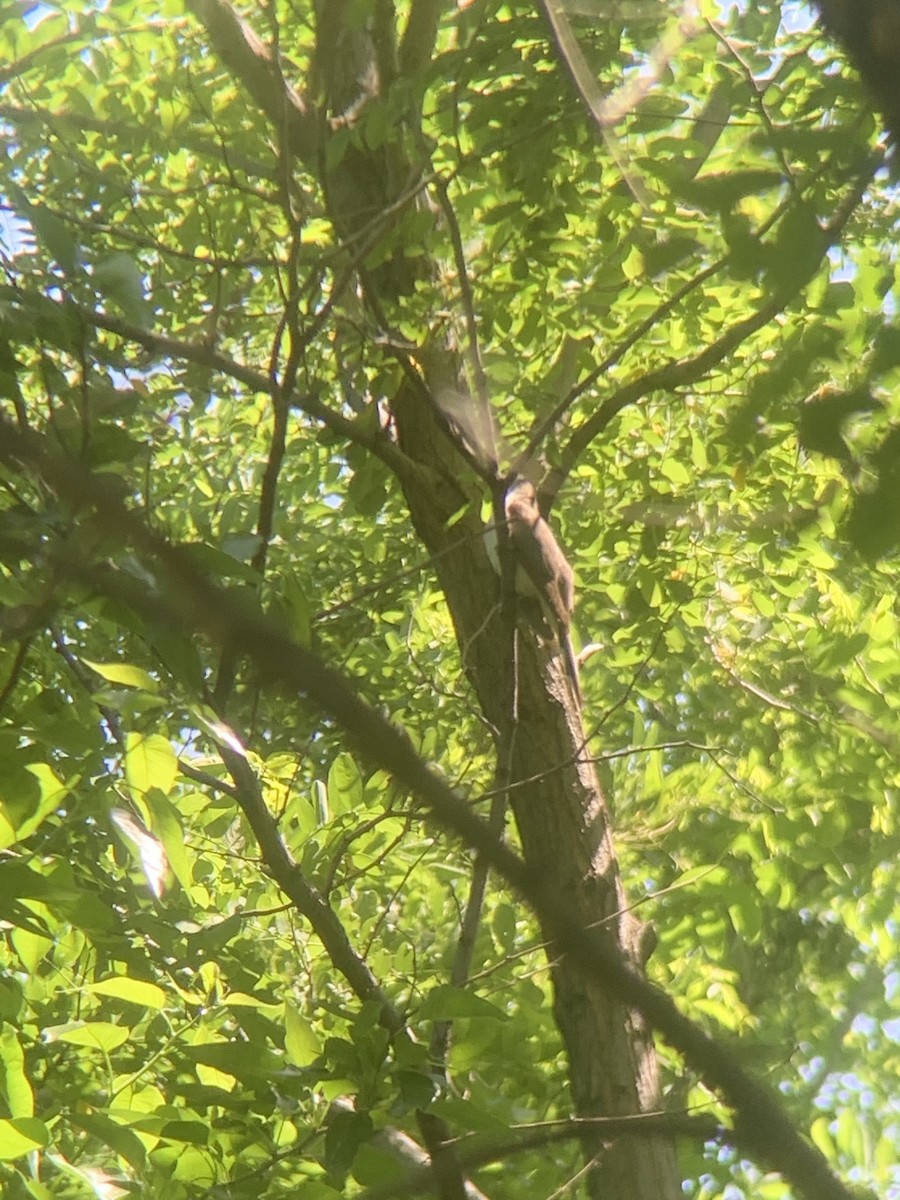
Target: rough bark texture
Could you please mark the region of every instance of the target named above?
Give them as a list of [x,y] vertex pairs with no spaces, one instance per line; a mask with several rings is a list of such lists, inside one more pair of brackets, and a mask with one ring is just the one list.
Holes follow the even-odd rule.
[[[483,546],[480,504],[487,486],[451,432],[435,398],[464,390],[458,354],[442,334],[414,351],[418,383],[408,370],[391,405],[401,451],[424,470],[403,472],[400,481],[416,532],[430,553],[453,620],[466,673],[509,768],[511,804],[526,862],[587,925],[606,930],[610,939],[640,964],[640,928],[627,913],[611,839],[607,804],[591,764],[579,761],[584,729],[560,659],[521,622],[513,653],[512,625],[501,601],[501,589]],[[318,115],[292,93],[281,101],[260,91],[284,87],[258,42],[246,36],[223,0],[197,0],[194,6],[219,54],[270,117],[279,112],[287,126],[282,142],[312,170],[322,169],[324,145],[307,157],[311,129],[323,138],[357,120],[394,71],[428,62],[439,4],[418,5],[396,53],[392,27],[344,33],[341,0],[321,2],[315,69],[317,96],[326,98]],[[548,935],[556,1017],[567,1050],[573,1106],[579,1116],[636,1114],[659,1107],[656,1060],[644,1023],[558,956]],[[349,250],[376,228],[385,232],[408,205],[422,202],[414,184],[428,167],[397,141],[374,152],[354,147],[322,181],[331,215]],[[587,1179],[591,1196],[627,1200],[674,1200],[681,1193],[672,1142],[660,1136],[625,1138],[607,1148],[588,1136],[583,1145],[588,1160],[599,1160]],[[385,317],[430,264],[397,256],[361,276],[371,309]],[[441,1130],[424,1130],[431,1152],[440,1141]],[[415,113],[410,113],[409,145],[415,145]]]
[[[483,549],[480,521],[457,522],[448,533],[447,521],[477,488],[462,485],[460,459],[448,440],[446,457],[440,465],[433,421],[426,406],[411,396],[397,406],[398,424],[411,452],[427,447],[427,460],[448,482],[436,489],[404,488],[417,533],[437,558],[436,569],[454,621],[466,670],[485,717],[499,732],[498,744],[511,746],[511,803],[525,859],[587,924],[606,929],[621,948],[639,961],[640,926],[627,914],[611,838],[608,809],[592,764],[577,761],[585,734],[560,661],[525,628],[519,630],[516,685],[519,715],[513,729],[508,689],[498,686],[510,672],[497,579]],[[568,1055],[570,1083],[576,1113],[580,1116],[619,1115],[655,1110],[659,1103],[657,1068],[653,1045],[639,1016],[613,1000],[553,952],[551,940],[549,949],[555,999],[554,1010]],[[661,1200],[681,1194],[673,1150],[666,1138],[623,1140],[605,1153],[589,1184],[593,1196]],[[585,1151],[592,1159],[600,1148],[586,1139]]]

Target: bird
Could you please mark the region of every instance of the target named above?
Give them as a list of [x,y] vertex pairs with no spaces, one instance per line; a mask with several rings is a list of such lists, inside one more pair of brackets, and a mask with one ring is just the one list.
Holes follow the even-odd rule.
[[522,594],[536,597],[557,636],[563,654],[566,670],[576,702],[580,708],[581,698],[577,664],[570,637],[571,614],[574,608],[574,574],[551,529],[541,514],[534,484],[526,478],[521,477],[513,481],[505,496],[505,512],[510,540],[517,563],[516,590]]

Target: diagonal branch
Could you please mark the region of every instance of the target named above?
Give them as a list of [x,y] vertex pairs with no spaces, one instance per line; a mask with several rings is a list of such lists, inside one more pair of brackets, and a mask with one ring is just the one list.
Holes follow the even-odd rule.
[[[346,678],[309,650],[290,641],[272,621],[208,579],[184,550],[170,544],[123,504],[112,484],[74,460],[53,452],[46,437],[17,431],[8,421],[0,420],[0,462],[31,470],[101,532],[127,542],[157,565],[158,590],[148,589],[146,580],[112,567],[96,567],[65,545],[59,548],[59,569],[145,616],[183,631],[202,632],[215,641],[234,640],[253,658],[262,678],[300,695],[339,724],[365,754],[424,802],[438,824],[484,856],[485,861],[529,903],[557,948],[578,972],[644,1016],[734,1110],[737,1137],[762,1161],[777,1169],[799,1194],[812,1200],[852,1200],[852,1193],[840,1182],[819,1150],[803,1139],[791,1123],[778,1095],[747,1072],[733,1052],[682,1013],[669,994],[647,981],[599,930],[587,927],[566,905],[555,888],[498,838],[474,807],[418,756],[408,736],[363,700]],[[21,549],[0,544],[0,548],[21,554]]]
[[[62,322],[67,312],[75,311],[88,326],[108,332],[141,346],[154,356],[190,362],[226,376],[246,386],[249,390],[279,399],[283,391],[277,380],[226,355],[204,342],[188,341],[152,331],[119,318],[68,301],[60,302],[42,298],[43,306],[52,305],[57,311]],[[338,435],[366,449],[383,462],[400,478],[421,477],[425,468],[409,459],[396,444],[380,430],[372,431],[360,421],[351,420],[322,403],[314,394],[308,392],[303,395],[291,395],[289,404]],[[35,298],[24,290],[7,288],[2,290],[27,305]]]
[[835,243],[860,202],[870,180],[882,161],[880,157],[870,161],[865,171],[861,173],[828,224],[821,232],[815,263],[809,266],[793,287],[781,290],[747,318],[737,322],[709,346],[690,359],[673,360],[632,380],[607,397],[591,417],[574,430],[561,456],[560,479],[565,478],[571,471],[585,449],[608,425],[623,408],[654,392],[667,391],[697,383],[755,332],[766,325],[788,305],[804,287],[829,250]]
[[691,359],[675,360],[644,374],[619,388],[602,403],[592,416],[574,430],[561,456],[560,478],[568,475],[589,443],[603,432],[612,420],[622,409],[651,393],[659,391],[671,391],[697,382],[740,345],[750,335],[770,322],[785,307],[782,298],[776,297],[750,316],[738,322],[713,343]]
[[233,781],[233,795],[252,829],[266,866],[281,890],[291,901],[298,912],[308,920],[334,965],[347,980],[357,997],[363,1002],[370,1001],[377,1005],[381,1023],[389,1032],[396,1033],[404,1027],[403,1017],[383,991],[365,961],[356,953],[337,914],[306,878],[289,854],[263,797],[258,780],[244,754],[219,741],[218,750]]
[[270,50],[224,0],[189,0],[188,5],[205,28],[213,48],[231,73],[243,82],[258,106],[268,117],[276,129],[283,131],[285,142],[291,152],[306,163],[314,161],[320,146],[319,121],[299,93],[284,80],[277,60]]
[[28,70],[44,56],[62,46],[75,42],[84,44],[89,42],[91,36],[85,28],[77,27],[60,36],[47,41],[25,54],[0,68],[0,88],[13,80],[22,77]]
[[688,280],[669,297],[663,301],[600,363],[581,380],[573,386],[547,416],[536,422],[522,457],[523,461],[532,461],[543,444],[545,439],[575,402],[582,395],[619,362],[629,350],[677,307],[680,301],[726,266],[731,256],[726,256],[712,263]]
[[[620,342],[605,358],[569,389],[549,414],[535,421],[526,448],[521,457],[522,462],[530,461],[537,455],[548,434],[558,426],[565,415],[580,398],[623,359],[624,355],[677,308],[680,303],[699,287],[728,267],[734,255],[730,251],[697,272],[666,298]],[[769,232],[797,201],[796,190],[792,188],[790,197],[777,207],[759,227],[757,235],[761,238]],[[552,493],[542,493],[542,500],[552,501],[558,482]],[[858,200],[855,191],[851,196],[850,215]],[[842,225],[847,221],[842,208],[837,219]],[[866,185],[872,175],[866,172],[860,181]],[[799,280],[797,290],[802,287],[804,280]],[[873,170],[881,163],[875,163]]]

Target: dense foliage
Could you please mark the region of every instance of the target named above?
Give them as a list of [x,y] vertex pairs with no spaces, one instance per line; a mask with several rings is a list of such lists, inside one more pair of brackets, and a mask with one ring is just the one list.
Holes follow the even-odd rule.
[[[508,458],[532,441],[562,485],[553,513],[579,577],[577,635],[603,647],[583,664],[585,727],[611,801],[625,890],[659,936],[647,973],[783,1096],[792,1117],[845,1178],[888,1192],[897,1176],[900,650],[896,582],[899,347],[895,209],[874,119],[847,65],[793,5],[714,6],[681,38],[665,6],[581,6],[572,26],[603,94],[621,100],[621,119],[599,136],[535,7],[484,0],[445,10],[429,64],[388,89],[327,142],[332,169],[359,144],[378,152],[410,138],[431,198],[362,244],[335,228],[322,178],[273,128],[211,47],[200,15],[177,5],[67,3],[5,9],[0,27],[0,117],[8,140],[1,172],[0,415],[88,468],[207,574],[344,672],[486,816],[495,756],[433,568],[387,461],[370,452],[404,370],[437,329],[471,351],[473,320],[492,409]],[[450,980],[475,857],[427,820],[416,798],[347,741],[338,723],[272,683],[251,659],[170,620],[141,550],[7,454],[0,459],[0,1188],[7,1197],[335,1197],[400,1178],[384,1130],[415,1132],[423,1108],[463,1136],[568,1116],[566,1068],[537,924],[510,890],[490,878],[468,980]],[[365,999],[281,888],[236,793],[232,754],[250,768],[281,841],[339,921],[381,991]],[[280,0],[241,11],[295,87],[322,88],[311,4]],[[579,1171],[578,1144],[566,1139],[490,1161],[473,1176],[491,1198],[552,1195]],[[788,1196],[788,1186],[734,1150],[685,1138],[678,1162],[694,1196]],[[372,314],[355,275],[427,260],[438,268],[403,290],[388,320]],[[687,1064],[660,1046],[667,1107],[728,1115]],[[161,604],[158,615],[104,589],[108,562]],[[428,1067],[433,1024],[453,1021],[447,1083]],[[293,377],[290,411],[278,412],[270,380]],[[388,7],[362,0],[349,7],[359,26]],[[403,1016],[403,1034],[385,1028],[381,995]]]

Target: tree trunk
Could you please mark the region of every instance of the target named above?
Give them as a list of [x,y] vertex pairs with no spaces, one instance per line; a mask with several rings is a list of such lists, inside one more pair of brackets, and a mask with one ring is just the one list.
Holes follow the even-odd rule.
[[[608,807],[592,765],[580,759],[585,734],[559,658],[522,622],[514,640],[501,600],[501,587],[485,552],[480,507],[487,486],[450,431],[437,399],[448,392],[465,392],[460,356],[441,334],[416,349],[390,407],[400,446],[414,468],[399,478],[415,529],[431,556],[452,617],[464,667],[507,770],[512,808],[525,859],[586,924],[605,930],[616,946],[642,965],[641,926],[627,913],[611,838]],[[416,143],[415,114],[411,111],[405,134],[370,152],[361,137],[325,172],[327,138],[361,120],[399,65],[426,62],[434,26],[417,8],[398,52],[394,27],[352,31],[343,21],[345,0],[329,0],[319,7],[315,92],[328,98],[323,114],[310,114],[223,0],[195,0],[195,7],[221,57],[277,125],[283,153],[304,156],[317,131],[322,140],[317,153],[304,158],[304,168],[319,175],[332,219],[351,253],[379,228],[381,239],[423,195],[417,188],[427,165],[408,148]],[[657,1066],[652,1042],[641,1019],[570,967],[546,940],[554,991],[554,1011],[568,1056],[574,1111],[582,1117],[636,1114],[659,1109]],[[665,1137],[627,1136],[606,1149],[587,1133],[584,1140],[589,1193],[598,1200],[674,1200],[681,1195],[673,1144]],[[382,328],[415,281],[437,276],[430,263],[396,255],[360,272],[368,306]],[[422,11],[439,9],[431,0],[419,1]]]

